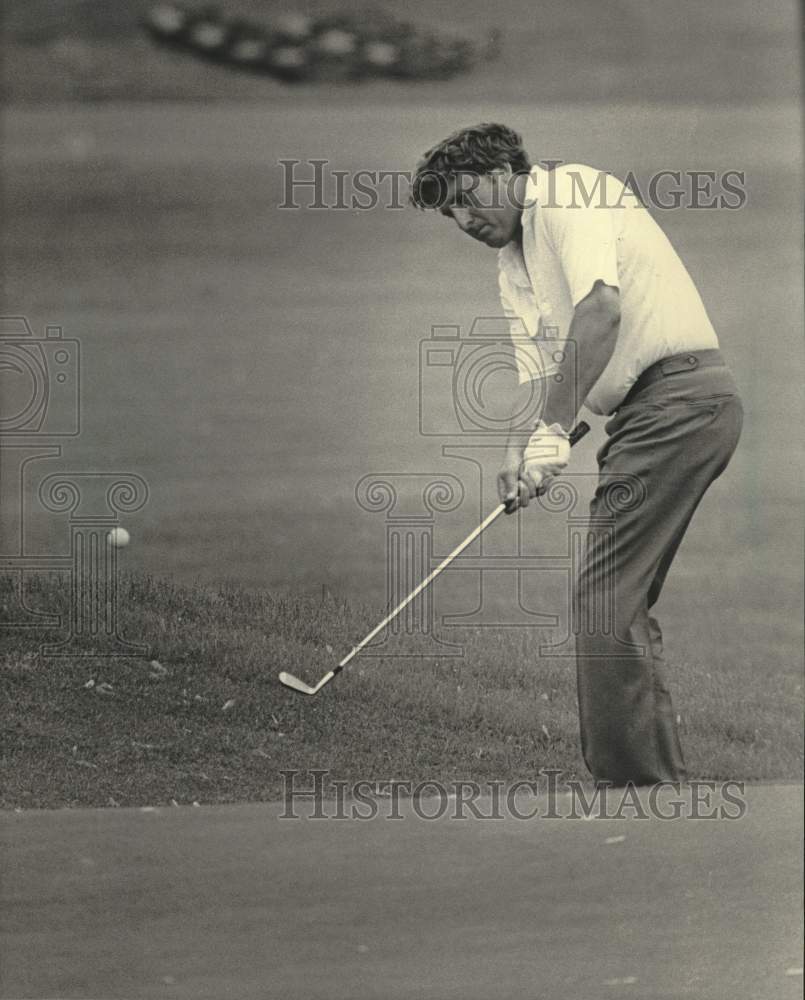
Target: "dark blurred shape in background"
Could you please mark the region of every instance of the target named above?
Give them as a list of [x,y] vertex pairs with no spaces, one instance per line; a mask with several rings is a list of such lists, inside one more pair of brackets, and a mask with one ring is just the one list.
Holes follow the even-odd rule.
[[292,9],[263,22],[231,17],[227,10],[213,7],[193,8],[185,4],[161,2],[148,9],[143,25],[155,41],[202,58],[213,59],[225,66],[268,75],[286,81],[358,81],[374,76],[424,80],[445,79],[470,70],[482,60],[498,56],[500,49],[500,30],[494,29],[477,39],[413,24],[377,7],[313,17]]
[[[363,93],[380,97],[410,87],[412,95],[421,91],[420,81],[439,81],[439,96],[451,100],[633,101],[737,104],[756,101],[799,99],[800,79],[790,59],[792,10],[790,0],[772,0],[760,6],[755,0],[677,0],[671,5],[662,0],[501,0],[493,6],[485,0],[464,0],[459,4],[435,0],[408,0],[402,13],[378,0],[378,6],[363,9],[341,0],[223,0],[214,6],[169,0],[5,0],[3,30],[3,70],[6,100],[270,99],[292,81],[326,100],[331,82],[364,80]],[[222,64],[242,72],[221,72]]]

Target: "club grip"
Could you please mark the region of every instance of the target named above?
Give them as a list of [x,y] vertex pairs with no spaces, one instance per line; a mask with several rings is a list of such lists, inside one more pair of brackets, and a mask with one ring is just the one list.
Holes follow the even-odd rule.
[[590,430],[589,424],[584,421],[580,421],[570,432],[568,436],[570,444],[572,447],[579,442]]

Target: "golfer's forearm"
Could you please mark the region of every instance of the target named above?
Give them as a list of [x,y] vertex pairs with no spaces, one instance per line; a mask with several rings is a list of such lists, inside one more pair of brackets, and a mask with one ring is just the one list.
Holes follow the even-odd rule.
[[619,321],[608,314],[585,313],[581,315],[577,313],[570,327],[569,338],[576,344],[576,362],[575,371],[569,371],[561,381],[550,380],[543,417],[545,424],[557,422],[568,431],[574,425],[580,407],[606,367],[613,353],[618,331]]
[[[567,338],[576,345],[574,370],[568,367],[561,373],[563,377],[559,380],[552,378],[546,380],[546,400],[539,418],[549,426],[556,422],[569,431],[576,421],[577,413],[588,394],[608,364],[616,344],[619,326],[619,312],[616,305],[593,294],[576,308]],[[522,416],[527,410],[534,389],[530,383],[519,385],[515,396],[506,450],[513,453],[525,448],[536,421],[525,421]]]
[[526,446],[535,426],[539,414],[533,411],[532,399],[535,390],[531,382],[518,384],[513,400],[511,411],[512,415],[507,438],[506,451],[517,455],[517,462]]
[[575,422],[579,409],[611,359],[617,339],[620,319],[617,298],[603,297],[593,293],[576,308],[567,339],[574,344],[576,357],[575,370],[565,370],[561,380],[549,379],[547,397],[542,418],[547,425],[557,422],[568,431]]

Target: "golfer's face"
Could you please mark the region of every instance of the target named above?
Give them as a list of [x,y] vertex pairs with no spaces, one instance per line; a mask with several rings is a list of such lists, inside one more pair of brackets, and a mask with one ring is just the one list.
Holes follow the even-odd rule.
[[484,175],[460,174],[452,178],[449,184],[447,199],[440,210],[442,215],[453,220],[463,232],[487,246],[499,249],[509,243],[519,232],[521,210],[517,207],[512,175],[503,171]]

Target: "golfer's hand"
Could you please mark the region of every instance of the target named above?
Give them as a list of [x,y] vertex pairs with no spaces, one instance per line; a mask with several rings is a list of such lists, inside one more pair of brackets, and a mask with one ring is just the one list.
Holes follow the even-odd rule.
[[537,485],[523,468],[522,455],[516,452],[509,452],[506,456],[497,477],[498,493],[500,502],[506,504],[506,513],[511,514],[521,507],[527,507],[530,499],[537,495]]
[[500,501],[506,505],[506,513],[512,513],[521,507],[527,507],[530,499],[545,493],[554,477],[562,472],[570,458],[570,443],[568,435],[557,422],[549,426],[541,422],[532,435],[524,449],[511,449],[507,451],[502,468],[498,474],[498,491]]
[[553,478],[561,473],[568,464],[571,446],[568,434],[558,423],[547,425],[540,422],[530,439],[524,451],[520,478],[528,483],[529,487],[533,485],[535,491],[531,496],[545,494]]

